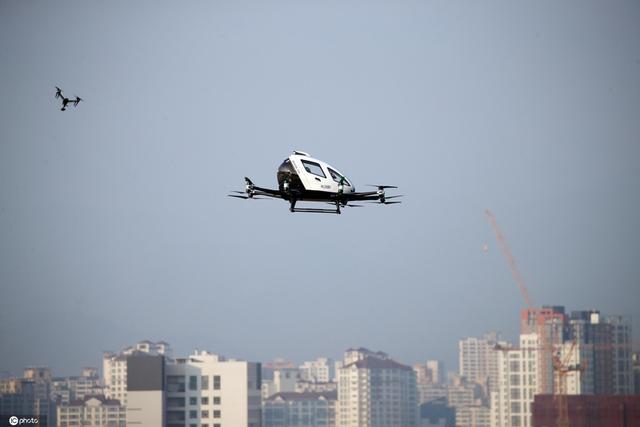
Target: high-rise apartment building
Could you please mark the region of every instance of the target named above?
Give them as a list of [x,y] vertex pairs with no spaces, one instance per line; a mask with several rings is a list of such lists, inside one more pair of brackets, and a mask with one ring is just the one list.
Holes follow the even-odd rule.
[[127,356],[127,396],[126,417],[127,425],[134,426],[165,426],[165,401],[166,389],[165,372],[167,359],[162,355],[154,355],[142,352]]
[[634,383],[632,353],[631,343],[632,339],[631,334],[631,321],[623,316],[609,316],[605,318],[605,322],[611,326],[611,332],[613,372],[613,389],[615,395],[629,395],[634,393]]
[[538,380],[539,340],[536,333],[520,334],[520,348],[502,350],[498,351],[498,386],[491,394],[491,427],[531,427],[531,404],[538,389]]
[[186,358],[178,358],[166,364],[165,371],[166,399],[166,418],[167,427],[212,427],[235,426],[261,427],[261,364],[225,358],[221,356],[203,351],[197,352]]
[[506,344],[499,341],[499,335],[495,332],[487,334],[483,338],[471,337],[459,341],[458,345],[459,349],[459,372],[461,376],[465,377],[468,381],[483,385],[487,390],[491,390],[492,384],[495,385],[498,373],[497,363],[498,363],[496,348],[498,346],[504,347]]
[[316,382],[329,382],[335,380],[334,361],[327,358],[321,357],[313,361],[307,361],[299,366],[300,377],[302,380]]
[[79,376],[63,377],[57,377],[52,379],[51,384],[51,400],[59,404],[68,404],[73,401],[78,400],[84,400],[85,396],[94,395],[104,395],[105,393],[96,369],[94,368],[84,368]]
[[126,347],[119,353],[104,352],[103,357],[103,382],[105,386],[105,393],[107,398],[119,400],[123,406],[126,406],[127,400],[127,357],[136,354],[162,355],[169,358],[172,352],[169,344],[163,341],[157,342],[145,341],[138,342],[135,346]]
[[444,383],[446,379],[446,375],[444,362],[437,360],[426,360],[426,368],[428,373],[430,377],[431,382],[437,384]]
[[[451,383],[446,385],[446,397],[448,405],[455,409],[455,425],[458,427],[477,427],[475,423],[480,412],[477,408],[482,406],[482,401],[479,397],[483,388],[480,384],[468,382],[465,377],[452,376]],[[489,409],[487,406],[484,406],[487,414]]]
[[385,353],[377,352],[372,352],[366,349],[350,349],[345,354],[344,366],[339,369],[338,404],[339,411],[337,425],[342,426],[397,427],[409,427],[418,426],[417,413],[418,405],[415,373],[411,367],[399,363],[389,358]]
[[575,355],[567,356],[573,358],[572,363],[580,364],[581,370],[572,374],[574,383],[577,377],[581,377],[580,392],[575,394],[617,395],[634,394],[634,379],[632,373],[631,325],[629,320],[622,316],[601,316],[597,310],[573,311],[569,320],[569,336],[570,342],[575,343],[574,349]]
[[565,341],[568,335],[568,325],[567,318],[564,307],[560,306],[544,306],[541,308],[530,308],[521,310],[521,328],[520,333],[525,335],[534,333],[538,336],[539,346],[537,353],[537,389],[536,393],[541,394],[554,393],[554,380],[553,359],[556,349],[560,348]]
[[432,390],[443,384],[445,380],[444,363],[436,360],[429,360],[424,364],[415,364],[413,368],[416,374],[416,379],[418,394],[418,400],[420,404],[433,400],[434,396]]
[[297,385],[301,378],[298,368],[294,367],[276,367],[271,371],[272,379],[262,381],[262,390],[261,388],[262,399],[264,400],[276,393],[289,392],[295,392]]

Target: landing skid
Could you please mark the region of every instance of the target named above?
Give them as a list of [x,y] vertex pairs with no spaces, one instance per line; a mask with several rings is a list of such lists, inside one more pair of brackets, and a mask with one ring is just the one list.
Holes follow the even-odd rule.
[[295,213],[293,212],[310,213],[320,213],[337,214],[341,214],[340,205],[336,202],[336,209],[314,208],[305,208],[295,207],[297,201],[291,201],[290,212]]
[[292,212],[315,213],[322,213],[337,214],[341,214],[340,210],[338,209],[334,210],[330,209],[310,208],[294,208],[289,210]]

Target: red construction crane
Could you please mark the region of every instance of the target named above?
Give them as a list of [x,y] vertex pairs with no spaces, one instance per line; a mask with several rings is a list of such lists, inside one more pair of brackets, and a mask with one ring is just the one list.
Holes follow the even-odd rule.
[[512,254],[507,241],[498,225],[495,217],[492,212],[487,209],[485,213],[495,233],[502,252],[509,266],[514,279],[516,282],[524,299],[527,308],[533,308],[524,280],[518,268],[516,261]]
[[515,281],[523,297],[527,310],[527,316],[533,315],[533,319],[527,318],[527,322],[534,322],[540,344],[541,350],[539,354],[539,369],[538,386],[541,393],[548,393],[549,385],[549,371],[546,361],[553,354],[552,343],[548,342],[548,338],[546,332],[547,320],[552,315],[548,309],[541,309],[533,307],[525,282],[519,269],[505,236],[498,225],[495,217],[491,211],[486,208],[485,213],[494,231],[502,252],[506,260]]

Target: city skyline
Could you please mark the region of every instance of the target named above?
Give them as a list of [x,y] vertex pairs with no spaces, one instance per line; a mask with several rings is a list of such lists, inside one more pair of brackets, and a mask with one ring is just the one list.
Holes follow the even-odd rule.
[[[516,343],[519,311],[526,308],[483,212],[494,212],[522,272],[534,306],[557,305],[631,317],[635,342],[640,332],[640,262],[640,195],[638,191],[640,147],[640,4],[589,2],[461,5],[417,1],[296,3],[196,2],[188,4],[113,1],[106,4],[64,1],[53,3],[0,2],[1,91],[6,102],[0,103],[0,371],[20,372],[24,365],[48,365],[69,376],[104,351],[143,339],[168,340],[181,355],[196,347],[256,361],[285,357],[299,361],[336,355],[353,345],[386,350],[409,365],[430,358],[456,366],[458,340],[496,330]],[[303,150],[338,167],[360,191],[367,184],[397,184],[404,204],[347,210],[338,216],[290,214],[281,203],[230,200],[227,191],[241,188],[246,175],[258,185],[274,186],[277,166],[294,150]],[[61,111],[54,87],[83,98],[78,107]]]

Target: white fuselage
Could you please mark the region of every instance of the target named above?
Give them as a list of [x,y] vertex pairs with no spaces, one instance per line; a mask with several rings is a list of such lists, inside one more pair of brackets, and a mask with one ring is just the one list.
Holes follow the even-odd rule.
[[[301,182],[307,191],[314,191],[334,193],[342,192],[343,193],[351,193],[355,192],[355,188],[352,184],[339,170],[320,160],[311,157],[307,154],[302,152],[297,151],[288,158],[292,165]],[[342,189],[338,188],[342,180]]]

